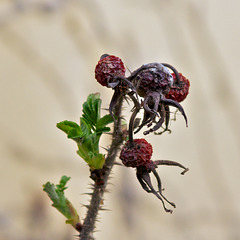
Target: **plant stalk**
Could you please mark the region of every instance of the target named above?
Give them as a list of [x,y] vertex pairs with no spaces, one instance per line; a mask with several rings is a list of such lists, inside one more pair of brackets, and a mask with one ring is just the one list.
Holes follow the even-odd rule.
[[114,114],[117,118],[117,121],[114,122],[114,128],[112,137],[112,141],[103,167],[104,171],[104,184],[102,185],[97,185],[96,182],[93,186],[93,190],[92,197],[90,203],[88,207],[87,213],[83,223],[79,237],[80,240],[89,240],[94,239],[93,234],[95,227],[96,222],[98,213],[101,209],[101,205],[103,200],[103,196],[106,190],[106,188],[112,168],[114,164],[118,152],[123,141],[122,133],[121,128],[121,115],[122,109],[123,97],[120,97],[118,103],[115,105],[114,110]]

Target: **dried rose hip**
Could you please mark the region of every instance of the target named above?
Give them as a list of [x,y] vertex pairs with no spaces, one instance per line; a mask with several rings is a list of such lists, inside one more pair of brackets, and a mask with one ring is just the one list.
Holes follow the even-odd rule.
[[[177,162],[166,160],[162,160],[152,161],[151,158],[153,152],[152,145],[144,139],[133,139],[126,142],[122,149],[120,154],[120,158],[125,166],[130,167],[136,168],[136,175],[139,182],[144,190],[149,193],[153,193],[157,198],[161,200],[165,211],[172,213],[171,209],[166,208],[164,200],[172,206],[176,207],[174,203],[170,202],[162,193],[162,186],[160,178],[157,172],[156,173],[156,168],[160,165],[177,166],[184,169],[183,174],[189,170]],[[154,188],[151,181],[150,175],[151,171],[157,180],[158,188],[156,191]]]
[[114,81],[114,77],[121,76],[119,77],[124,77],[126,71],[123,63],[121,59],[118,57],[111,55],[104,54],[101,58],[96,66],[95,71],[95,77],[96,79],[101,85],[106,86],[108,87],[108,83],[110,83],[113,79]]
[[133,142],[133,144],[129,141],[126,142],[122,149],[120,154],[120,158],[125,166],[130,167],[135,167],[149,165],[152,161],[151,162],[152,151],[153,153],[152,145],[149,143],[144,139],[134,139]]
[[133,78],[133,83],[137,89],[138,93],[141,97],[145,97],[146,94],[150,91],[156,91],[165,94],[170,90],[170,86],[171,86],[173,82],[173,78],[169,71],[166,67],[161,64],[157,63],[153,63],[144,65],[135,72],[139,71],[134,78],[130,76],[130,78]]
[[116,123],[116,119],[114,115],[114,108],[118,102],[122,97],[126,97],[127,94],[131,100],[132,99],[136,104],[137,102],[137,95],[135,98],[134,94],[138,94],[135,88],[131,82],[125,76],[125,71],[126,71],[123,63],[121,59],[118,57],[111,55],[107,54],[103,54],[100,58],[100,59],[95,69],[95,77],[99,83],[103,86],[114,89],[114,93],[110,102],[109,107],[109,112],[112,117]]
[[171,99],[176,101],[178,102],[182,102],[187,96],[189,92],[190,83],[189,80],[180,73],[179,72],[180,80],[179,82],[176,82],[176,76],[173,72],[172,74],[174,81],[173,85],[171,86],[170,90],[166,96],[164,96],[168,99]]
[[[139,95],[144,98],[142,104],[144,111],[144,116],[142,122],[138,127],[138,129],[134,132],[136,133],[142,129],[142,127],[146,126],[150,129],[144,132],[144,136],[152,132],[156,132],[165,123],[166,126],[164,131],[167,131],[170,118],[170,113],[169,106],[176,107],[182,114],[185,120],[187,127],[187,117],[182,107],[178,101],[170,98],[166,98],[166,96],[172,87],[174,82],[173,76],[175,76],[175,85],[181,87],[183,84],[180,78],[178,71],[174,67],[169,64],[165,63],[148,63],[150,64],[145,64],[133,72],[131,74],[128,78],[134,85]],[[132,119],[131,123],[134,124],[134,118],[137,113],[134,111],[132,115]],[[174,75],[170,73],[170,69],[173,71]],[[153,123],[155,125],[152,127]],[[133,128],[131,126],[131,131]]]

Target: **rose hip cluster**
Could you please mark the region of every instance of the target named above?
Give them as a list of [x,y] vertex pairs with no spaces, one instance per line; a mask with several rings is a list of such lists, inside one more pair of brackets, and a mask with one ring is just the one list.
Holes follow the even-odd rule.
[[[165,206],[164,200],[175,208],[175,204],[167,200],[162,193],[162,188],[161,181],[156,169],[159,165],[166,165],[177,166],[184,169],[183,174],[189,170],[182,165],[176,162],[167,160],[162,160],[152,161],[151,158],[153,152],[152,145],[144,139],[134,139],[134,135],[144,127],[148,129],[142,133],[145,135],[158,131],[165,123],[164,131],[168,130],[170,118],[170,106],[177,108],[183,116],[187,126],[187,117],[183,108],[180,104],[188,95],[190,85],[189,80],[180,73],[172,66],[166,63],[153,63],[145,64],[133,72],[127,78],[125,75],[126,70],[121,59],[112,55],[104,54],[100,59],[95,69],[95,77],[100,84],[113,89],[114,93],[109,106],[109,112],[115,121],[113,111],[114,107],[118,102],[121,97],[130,98],[134,104],[133,112],[129,121],[128,136],[128,140],[122,148],[120,154],[120,158],[125,166],[136,168],[136,172],[137,178],[144,190],[153,194],[162,201],[163,206],[166,212],[173,212]],[[158,184],[158,188],[156,191],[151,182],[150,175],[151,171],[154,175]],[[143,110],[143,116],[141,123],[137,124],[136,117],[140,110]]]

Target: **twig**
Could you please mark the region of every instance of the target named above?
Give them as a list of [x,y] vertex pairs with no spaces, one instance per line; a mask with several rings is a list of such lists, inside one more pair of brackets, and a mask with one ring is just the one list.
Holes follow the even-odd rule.
[[120,98],[118,102],[115,107],[114,114],[116,117],[117,115],[117,120],[114,124],[113,136],[111,145],[109,149],[103,169],[104,169],[104,184],[102,185],[97,185],[95,182],[93,189],[92,197],[89,205],[88,208],[87,214],[83,223],[81,231],[79,237],[80,240],[87,240],[94,239],[93,236],[93,231],[94,231],[98,213],[101,209],[101,205],[103,198],[104,193],[106,192],[106,188],[111,171],[113,166],[120,146],[123,142],[122,134],[121,129],[121,115],[123,98]]

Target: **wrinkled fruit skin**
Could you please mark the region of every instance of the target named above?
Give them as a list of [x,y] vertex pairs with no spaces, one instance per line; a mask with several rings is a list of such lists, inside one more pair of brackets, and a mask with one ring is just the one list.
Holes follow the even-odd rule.
[[145,166],[148,168],[154,163],[151,161],[151,157],[153,152],[152,145],[149,143],[144,139],[134,139],[134,144],[132,148],[130,146],[130,142],[128,141],[126,142],[121,151],[120,155],[120,159],[121,159],[123,164],[128,167],[133,167],[133,168],[141,166]]
[[174,73],[172,73],[174,81],[174,82],[168,93],[165,97],[168,99],[170,99],[174,100],[178,102],[182,102],[187,96],[189,92],[190,83],[188,79],[184,77],[181,73],[179,73],[180,79],[180,83],[178,84],[176,84],[176,77]]
[[150,91],[158,91],[164,94],[165,94],[169,91],[171,86],[173,82],[173,79],[171,74],[156,68],[150,68],[144,70],[140,72],[136,78],[134,80],[134,85],[136,86],[139,96],[143,97]]
[[125,76],[125,71],[126,71],[123,63],[121,59],[117,57],[112,55],[109,55],[100,60],[96,66],[95,71],[95,77],[98,82],[103,86],[107,86],[108,84],[109,81],[110,83],[113,79],[113,76]]

